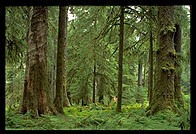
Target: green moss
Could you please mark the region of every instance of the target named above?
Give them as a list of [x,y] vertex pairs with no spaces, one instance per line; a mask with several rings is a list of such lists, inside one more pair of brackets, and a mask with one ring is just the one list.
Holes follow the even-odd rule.
[[168,71],[175,70],[175,68],[173,67],[168,67],[164,66],[160,68],[164,71]]
[[169,31],[173,33],[174,31],[175,33],[176,29],[174,25],[173,24],[170,26],[165,26],[161,28],[160,32],[164,34],[162,35],[166,35]]
[[167,62],[168,63],[164,63],[166,64],[162,66],[161,69],[163,71],[174,71],[175,69],[174,65],[171,64]]

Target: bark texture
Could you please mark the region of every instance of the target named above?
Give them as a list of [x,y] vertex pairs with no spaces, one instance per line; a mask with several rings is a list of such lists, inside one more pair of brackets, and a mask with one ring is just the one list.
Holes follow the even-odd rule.
[[64,86],[63,95],[64,95],[63,98],[64,96],[63,106],[68,107],[72,106],[71,105],[70,102],[68,98],[66,86],[66,75],[67,73],[66,68],[66,64],[67,50],[66,43],[67,45],[66,41],[67,37],[67,29],[68,15],[68,7],[64,7],[66,8],[65,11],[66,12],[65,15],[65,42],[64,46],[65,44],[64,48],[65,46],[64,60],[65,66],[64,71],[65,71],[63,75],[64,77]]
[[56,96],[54,102],[56,108],[59,113],[64,113],[63,110],[63,97],[64,91],[63,91],[65,87],[64,86],[64,74],[65,64],[64,60],[65,46],[65,35],[66,21],[66,17],[65,19],[66,13],[66,7],[64,7],[60,6],[59,15],[59,24],[58,37],[58,41],[57,58],[57,65],[56,82]]
[[175,70],[174,66],[175,56],[175,52],[173,40],[173,36],[175,31],[175,28],[173,22],[173,6],[161,6],[159,7],[158,8],[158,18],[159,36],[158,41],[159,49],[157,50],[156,61],[156,66],[155,85],[152,98],[152,104],[150,108],[150,114],[152,114],[161,110],[166,109],[170,109],[175,110],[174,103],[174,70]]
[[118,64],[119,64],[118,81],[118,95],[117,108],[117,110],[116,108],[117,112],[121,112],[122,95],[122,82],[123,66],[123,43],[124,27],[124,8],[122,5],[120,8],[121,11],[120,16],[120,36],[119,51],[119,60]]
[[47,50],[47,36],[48,26],[47,21],[48,15],[48,11],[47,7],[43,7],[39,6],[40,7],[31,7],[30,14],[30,25],[28,37],[28,42],[27,57],[25,75],[24,89],[23,96],[22,107],[21,111],[24,115],[27,112],[31,112],[34,117],[43,114],[45,114],[50,111],[55,112],[55,110],[50,103],[50,95],[48,79],[47,66],[47,56],[46,58]]
[[[177,70],[174,77],[174,86],[175,92],[174,94],[175,100],[177,104],[177,106],[183,106],[184,104],[182,93],[181,88],[181,71],[180,73],[179,69],[177,69]],[[177,23],[175,26],[176,30],[174,38],[175,48],[177,54],[180,54],[181,52],[181,30],[179,25]],[[178,68],[179,68],[180,64],[179,66],[177,62],[175,62],[175,68]]]

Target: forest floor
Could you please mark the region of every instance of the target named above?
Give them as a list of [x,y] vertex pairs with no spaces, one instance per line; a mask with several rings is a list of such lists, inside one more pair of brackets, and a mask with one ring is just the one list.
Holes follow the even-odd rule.
[[60,114],[56,116],[52,115],[43,115],[42,117],[38,117],[34,119],[32,119],[29,113],[25,114],[26,115],[18,114],[15,112],[6,110],[6,130],[181,130],[182,123],[185,130],[190,128],[190,123],[188,118],[189,114],[184,114],[180,116],[168,110],[160,112],[152,116],[146,116],[146,107],[139,104],[129,105],[122,105],[122,113],[116,113],[116,109],[115,105],[111,107],[112,106],[94,105],[93,104],[88,106],[72,106],[68,108],[64,108],[65,115],[60,115]]

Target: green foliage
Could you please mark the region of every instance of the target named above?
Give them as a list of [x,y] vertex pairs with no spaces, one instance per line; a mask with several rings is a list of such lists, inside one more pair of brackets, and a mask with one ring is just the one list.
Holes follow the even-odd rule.
[[137,87],[139,86],[133,87],[133,86],[129,88],[127,88],[127,89],[123,91],[122,100],[122,104],[127,104],[125,105],[130,104],[134,104],[136,103],[136,99],[137,100],[142,104],[147,101],[147,88],[145,87]]
[[84,107],[80,106],[73,106],[68,108],[64,108],[65,115],[59,115],[55,116],[51,115],[44,115],[35,119],[31,118],[30,112],[24,115],[18,114],[12,111],[6,111],[6,129],[11,130],[9,129],[26,130],[36,130],[34,129],[43,130],[66,130],[70,129],[73,130],[77,129],[82,130],[93,130],[91,129],[98,130],[181,130],[181,125],[183,122],[184,128],[182,129],[190,129],[190,115],[187,109],[180,109],[183,110],[180,114],[176,114],[171,111],[167,110],[159,112],[152,116],[146,116],[145,107],[146,109],[147,105],[136,104],[130,105],[122,105],[122,113],[116,113],[116,107],[109,107],[101,105],[92,104]]
[[15,129],[18,130],[49,130],[47,129],[55,130],[55,129],[57,126],[55,124],[51,123],[51,121],[52,117],[46,117],[48,116],[40,117],[34,119],[30,116],[32,116],[31,113],[28,113],[24,115],[15,113],[16,112],[8,111],[10,112],[6,112],[6,119],[5,126],[6,124],[6,129],[8,130],[12,129],[11,130]]
[[6,62],[13,64],[19,63],[17,62],[23,63],[24,57],[26,52],[27,42],[27,35],[29,20],[29,12],[27,7],[25,6],[23,7],[6,7],[6,13],[5,17],[6,25],[6,29],[5,33],[6,37],[5,42]]
[[19,106],[22,96],[24,85],[24,69],[21,65],[18,67],[14,67],[11,65],[7,64],[6,71],[6,89],[5,93],[6,99],[6,106],[10,109],[15,109],[19,108]]

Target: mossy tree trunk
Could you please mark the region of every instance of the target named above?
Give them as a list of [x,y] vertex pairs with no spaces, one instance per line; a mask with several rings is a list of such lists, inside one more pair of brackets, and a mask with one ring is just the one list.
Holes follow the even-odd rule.
[[173,21],[174,14],[173,11],[173,6],[162,6],[158,7],[158,22],[159,34],[158,39],[159,49],[157,50],[156,61],[156,67],[155,84],[152,99],[152,104],[150,108],[150,114],[152,114],[158,111],[165,109],[170,109],[175,110],[174,103],[174,70],[175,52],[173,40],[174,33],[175,31],[175,27]]
[[66,20],[66,7],[64,7],[60,6],[59,13],[59,24],[58,37],[58,41],[57,58],[57,65],[56,82],[56,96],[54,102],[56,108],[59,113],[64,113],[63,110],[63,98],[64,91],[63,91],[65,87],[64,86],[64,80],[65,82],[64,76],[65,70],[64,72],[65,66],[64,58],[65,48],[65,36]]
[[120,34],[119,49],[119,60],[118,65],[119,63],[118,76],[118,98],[116,111],[119,112],[121,112],[121,108],[122,96],[122,82],[123,66],[123,43],[124,27],[124,8],[122,5],[120,8],[121,13],[120,14]]
[[[176,74],[175,72],[174,81],[174,90],[175,88],[174,97],[177,104],[177,106],[183,106],[184,104],[182,93],[181,88],[181,73],[179,67],[180,69],[180,66],[178,62],[175,62]],[[175,26],[176,30],[174,38],[175,47],[176,53],[180,55],[181,51],[181,30],[179,25],[177,23]]]
[[24,87],[23,98],[22,104],[21,111],[24,115],[26,112],[30,112],[35,117],[42,114],[45,114],[51,111],[55,114],[55,110],[52,106],[50,95],[48,79],[47,64],[47,39],[48,23],[47,25],[48,19],[48,7],[37,6],[35,7],[31,7],[30,14],[30,24],[28,36],[27,60],[26,62],[25,77]]

